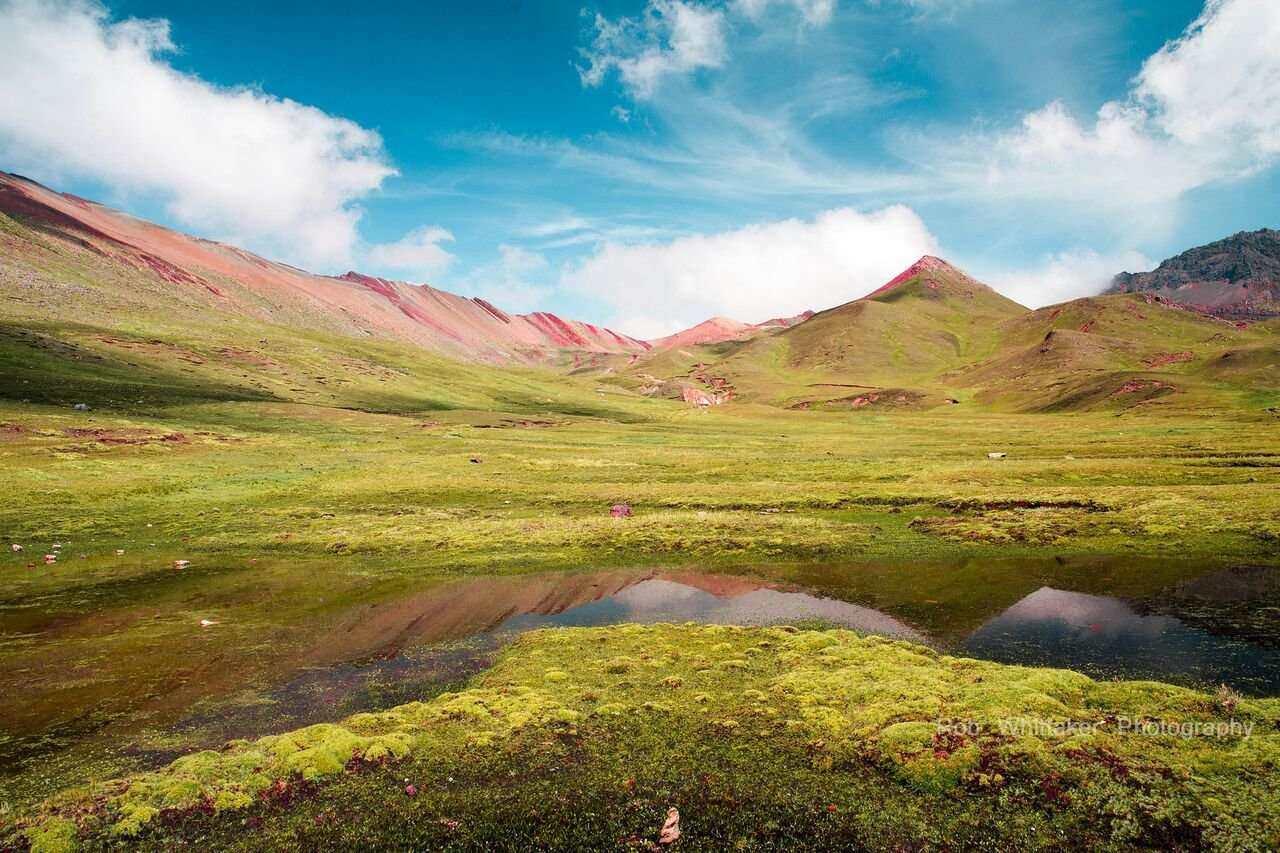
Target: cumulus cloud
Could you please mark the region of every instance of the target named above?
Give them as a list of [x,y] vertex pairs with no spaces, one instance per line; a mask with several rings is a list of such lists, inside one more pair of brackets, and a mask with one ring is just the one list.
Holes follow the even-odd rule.
[[1138,251],[1130,250],[1102,253],[1089,249],[1078,249],[1048,255],[1038,264],[1028,268],[1013,270],[998,270],[985,273],[986,281],[1006,296],[1026,306],[1035,308],[1102,292],[1110,283],[1113,276],[1123,270],[1147,270],[1156,266],[1153,261]]
[[20,169],[52,179],[67,173],[99,180],[120,192],[158,194],[175,220],[200,231],[255,246],[303,264],[329,268],[348,264],[357,238],[358,199],[379,187],[393,172],[378,134],[346,119],[248,87],[222,88],[175,69],[163,58],[175,50],[166,20],[111,20],[106,9],[92,0],[0,0],[0,154]]
[[1136,81],[1135,99],[1147,107],[1162,130],[1178,142],[1196,148],[1226,146],[1226,168],[1245,168],[1271,161],[1280,151],[1280,50],[1280,5],[1271,0],[1209,0],[1204,11],[1180,39],[1169,43],[1146,61]]
[[367,261],[379,271],[388,270],[411,276],[417,280],[427,280],[445,271],[454,260],[454,256],[439,244],[453,241],[453,234],[446,229],[434,226],[425,226],[405,234],[400,240],[390,243],[376,244],[367,251]]
[[1280,152],[1280,60],[1280,5],[1270,0],[1209,0],[1201,16],[1177,39],[1146,60],[1125,99],[1105,103],[1090,120],[1080,120],[1058,101],[1026,115],[1014,129],[962,139],[905,137],[907,152],[923,153],[922,162],[936,174],[939,182],[988,197],[1065,202],[1149,232],[1166,228],[1176,217],[1176,202],[1192,189],[1215,182],[1243,177],[1274,163]]
[[694,72],[700,69],[720,67],[726,59],[725,16],[722,9],[683,0],[651,0],[638,18],[623,17],[613,22],[599,13],[594,18],[594,34],[589,46],[580,50],[587,64],[578,68],[583,86],[594,87],[601,85],[610,71],[616,71],[628,92],[638,100],[652,97],[664,77]]
[[937,252],[937,242],[917,213],[901,205],[866,213],[847,208],[829,210],[808,221],[792,219],[708,235],[686,236],[668,242],[632,244],[605,242],[592,255],[563,273],[563,285],[610,305],[615,315],[611,325],[636,335],[656,338],[720,314],[751,322],[829,307],[867,294],[923,255]]

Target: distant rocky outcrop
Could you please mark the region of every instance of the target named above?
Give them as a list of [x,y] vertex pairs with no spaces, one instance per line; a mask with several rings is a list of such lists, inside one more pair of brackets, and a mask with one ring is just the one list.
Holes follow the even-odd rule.
[[1207,245],[1191,249],[1163,262],[1154,271],[1138,273],[1121,272],[1113,280],[1109,293],[1145,292],[1222,317],[1250,320],[1280,315],[1280,231],[1267,228],[1253,232],[1242,232]]

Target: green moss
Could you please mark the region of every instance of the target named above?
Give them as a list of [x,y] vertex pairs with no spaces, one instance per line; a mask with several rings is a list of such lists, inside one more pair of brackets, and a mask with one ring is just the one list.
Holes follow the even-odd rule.
[[[993,809],[1043,808],[1044,795],[1109,843],[1153,837],[1152,832],[1191,832],[1217,846],[1280,833],[1280,799],[1271,781],[1280,768],[1280,700],[1221,698],[1156,683],[1097,682],[1076,673],[996,664],[941,655],[922,647],[840,631],[807,632],[786,628],[619,626],[539,631],[525,636],[468,689],[416,703],[184,757],[162,771],[133,778],[120,794],[92,794],[105,821],[87,832],[139,838],[160,811],[208,805],[215,814],[253,808],[261,793],[292,778],[336,784],[353,758],[371,764],[431,761],[441,775],[461,775],[468,764],[509,755],[531,761],[558,738],[570,738],[618,779],[628,777],[625,754],[701,751],[713,765],[739,750],[766,756],[780,786],[801,766],[838,787],[847,774],[876,775],[901,787],[900,797],[959,796]],[[1124,728],[1123,719],[1173,725],[1235,722],[1251,729],[1192,739],[1173,733],[1140,734]],[[53,812],[30,833],[67,832]],[[1010,787],[1034,793],[1021,807],[1001,799]],[[619,677],[650,666],[668,673],[658,680]],[[1095,797],[1106,797],[1106,813],[1089,813]],[[548,680],[548,664],[567,677]]]
[[31,853],[72,853],[78,848],[76,823],[66,819],[53,817],[28,830],[27,835]]

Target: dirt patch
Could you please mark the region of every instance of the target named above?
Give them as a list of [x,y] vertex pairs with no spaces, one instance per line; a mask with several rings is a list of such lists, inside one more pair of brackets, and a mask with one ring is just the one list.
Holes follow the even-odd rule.
[[[481,429],[535,429],[555,427],[563,425],[563,422],[541,419],[521,419],[503,418],[495,423],[483,424],[476,424],[474,428]],[[434,423],[430,424],[423,424],[424,428],[431,426],[438,426],[439,424]]]
[[835,405],[839,407],[843,404],[847,404],[849,408],[855,410],[869,408],[893,408],[908,407],[916,405],[922,401],[925,395],[918,392],[905,389],[886,389],[829,401],[829,405]]
[[135,446],[153,444],[188,444],[191,440],[186,434],[178,432],[158,435],[139,429],[77,428],[66,428],[61,433],[68,438],[86,439],[101,445],[116,446],[114,445]]
[[1139,393],[1143,393],[1148,396],[1152,396],[1157,393],[1176,390],[1173,385],[1159,380],[1141,379],[1132,379],[1124,383],[1108,396],[1115,397]]
[[1160,353],[1152,356],[1144,360],[1144,364],[1152,368],[1166,365],[1191,361],[1195,359],[1195,353],[1191,351],[1183,351],[1174,353]]

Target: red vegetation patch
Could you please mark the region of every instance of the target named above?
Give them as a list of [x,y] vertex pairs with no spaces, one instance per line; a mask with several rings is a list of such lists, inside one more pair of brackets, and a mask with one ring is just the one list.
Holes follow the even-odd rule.
[[1190,361],[1195,358],[1195,353],[1191,351],[1183,351],[1175,353],[1160,353],[1145,359],[1144,362],[1148,367],[1156,367],[1165,365]]
[[1137,379],[1127,381],[1109,395],[1113,397],[1141,392],[1167,390],[1173,390],[1175,386],[1159,380]]

